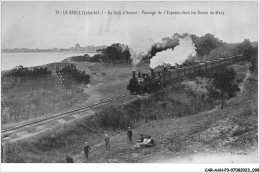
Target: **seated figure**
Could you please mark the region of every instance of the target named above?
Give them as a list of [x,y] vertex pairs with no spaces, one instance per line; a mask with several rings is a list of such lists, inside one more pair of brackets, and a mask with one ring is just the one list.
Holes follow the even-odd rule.
[[138,139],[138,143],[142,143],[144,140],[143,134],[139,135],[141,136],[139,140]]
[[154,139],[151,138],[151,136],[147,136],[149,137],[145,137],[142,142],[141,138],[135,146],[134,144],[134,148],[149,147],[151,147],[155,145],[155,143]]
[[144,140],[140,145],[144,147],[149,146],[152,139],[151,140],[151,136],[148,136],[148,137],[144,139]]

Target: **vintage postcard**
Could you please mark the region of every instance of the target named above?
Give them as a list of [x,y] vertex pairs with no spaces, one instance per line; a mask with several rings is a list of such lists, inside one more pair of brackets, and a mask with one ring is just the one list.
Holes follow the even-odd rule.
[[[172,171],[229,172],[259,172],[258,157],[258,20],[259,1],[94,1],[1,1],[1,166],[4,171],[36,170],[53,171],[52,166],[46,168],[45,164],[34,165],[28,164],[19,170],[15,168],[18,163],[65,163],[54,169],[58,171],[109,171],[102,163],[114,163],[110,170],[131,171]],[[122,163],[132,163],[130,167],[122,167]],[[202,164],[210,164],[202,167],[195,167]],[[213,166],[217,164],[226,164],[226,166]],[[80,163],[75,170],[75,163]]]

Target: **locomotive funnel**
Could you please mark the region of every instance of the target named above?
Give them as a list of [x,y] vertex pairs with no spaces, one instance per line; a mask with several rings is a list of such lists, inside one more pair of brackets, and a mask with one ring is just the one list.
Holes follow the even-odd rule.
[[151,68],[151,77],[154,78],[155,76],[154,70]]
[[135,72],[134,70],[133,72],[133,78],[135,78],[136,77]]

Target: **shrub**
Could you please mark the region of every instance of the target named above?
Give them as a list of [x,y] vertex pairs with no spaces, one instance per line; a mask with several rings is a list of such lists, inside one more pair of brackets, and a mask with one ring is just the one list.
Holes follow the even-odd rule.
[[109,57],[108,56],[101,53],[97,54],[96,54],[88,60],[91,62],[109,62]]
[[256,75],[258,71],[258,47],[256,47],[252,49],[252,56],[250,60],[251,65],[249,69],[251,72],[255,72]]
[[128,47],[122,44],[116,43],[115,43],[110,46],[107,47],[107,48],[99,50],[100,53],[99,53],[95,55],[91,58],[90,59],[91,62],[97,62],[114,63],[131,62],[131,58],[130,60],[131,55]]
[[83,55],[85,56],[76,56],[70,57],[71,62],[72,61],[81,62],[89,61],[90,57],[88,54]]
[[72,65],[67,65],[60,70],[57,68],[56,72],[59,73],[63,74],[64,75],[68,75],[72,77],[76,82],[81,83],[88,84],[90,81],[90,75],[85,72],[86,71],[81,71],[77,69],[76,69],[75,65],[74,65],[70,64]]
[[44,76],[52,74],[52,73],[46,66],[45,68],[41,67],[36,67],[32,69],[28,69],[27,67],[24,67],[20,65],[10,71],[3,75],[3,78],[7,77],[22,78],[20,77],[33,78],[44,77]]
[[120,106],[116,106],[112,105],[101,111],[99,115],[98,114],[100,125],[104,128],[112,128],[113,130],[118,129],[127,129],[127,127],[131,125],[131,121],[130,118],[124,108]]

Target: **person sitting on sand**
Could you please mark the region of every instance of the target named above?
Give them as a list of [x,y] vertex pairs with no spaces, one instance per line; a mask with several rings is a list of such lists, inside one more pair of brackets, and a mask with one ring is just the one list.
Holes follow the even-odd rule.
[[143,141],[144,142],[138,142],[135,146],[134,144],[134,148],[149,147],[154,146],[155,142],[154,139],[151,138],[151,136],[147,136],[149,137],[145,137]]
[[150,144],[152,145],[150,146],[155,146],[155,141],[152,137]]
[[137,143],[134,145],[134,149],[142,147],[140,145],[140,144],[141,143]]
[[142,143],[140,143],[141,146],[145,146],[149,144],[151,141],[151,136],[147,136],[149,137],[146,137]]
[[139,148],[143,146],[143,145],[147,143],[148,139],[148,137],[144,137],[144,139],[142,134],[141,137],[139,141],[138,141],[136,145],[134,145],[134,148]]
[[139,135],[141,136],[139,140],[138,139],[138,143],[142,143],[144,140],[143,134]]
[[143,147],[149,147],[154,146],[155,141],[153,141],[155,140],[150,137],[152,136],[148,136],[148,138],[144,144],[143,142]]

